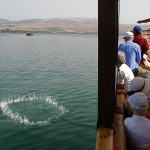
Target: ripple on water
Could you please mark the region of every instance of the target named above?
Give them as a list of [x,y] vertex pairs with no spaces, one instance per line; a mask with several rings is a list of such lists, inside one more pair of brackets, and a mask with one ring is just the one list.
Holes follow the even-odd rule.
[[49,96],[45,96],[41,97],[32,96],[30,97],[21,97],[14,99],[9,99],[1,102],[0,105],[2,111],[4,115],[8,116],[10,118],[15,121],[26,125],[37,126],[43,126],[52,125],[53,122],[59,119],[65,115],[70,111],[63,106],[58,104],[58,102],[54,99]]

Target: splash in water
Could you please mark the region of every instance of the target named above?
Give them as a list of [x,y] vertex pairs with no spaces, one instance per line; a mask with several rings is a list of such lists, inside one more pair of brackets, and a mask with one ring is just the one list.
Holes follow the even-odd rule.
[[70,111],[63,106],[58,104],[59,103],[55,100],[57,99],[53,99],[49,96],[45,96],[41,97],[32,96],[30,97],[21,97],[13,99],[9,99],[1,102],[0,105],[0,107],[4,115],[8,116],[8,117],[17,122],[19,122],[23,124],[28,125],[35,126],[33,125],[39,126],[43,126],[52,125],[53,122],[59,119],[65,115]]

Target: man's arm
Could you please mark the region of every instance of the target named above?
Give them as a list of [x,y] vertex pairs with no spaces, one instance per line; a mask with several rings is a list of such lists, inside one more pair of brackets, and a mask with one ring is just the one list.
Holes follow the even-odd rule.
[[145,50],[145,54],[148,56],[150,56],[150,50],[147,50],[146,52]]
[[125,75],[123,71],[119,70],[118,70],[117,74],[116,87],[118,89],[123,89],[124,87],[124,83]]
[[136,61],[139,65],[141,60],[142,59],[140,46],[139,45],[135,43],[136,49],[135,48],[136,56]]
[[147,56],[147,60],[149,60],[150,58],[150,52],[149,45],[147,39],[145,41],[145,53]]
[[119,89],[124,89],[124,84],[116,84],[116,88]]

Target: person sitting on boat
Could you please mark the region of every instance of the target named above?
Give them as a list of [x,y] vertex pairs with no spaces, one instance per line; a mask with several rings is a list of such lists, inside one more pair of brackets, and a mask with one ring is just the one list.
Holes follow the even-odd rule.
[[147,79],[149,79],[150,81],[150,72],[148,72],[147,75]]
[[130,67],[134,74],[134,76],[138,76],[138,67],[140,63],[141,57],[141,53],[140,46],[132,41],[134,36],[133,37],[133,33],[131,32],[127,32],[124,34],[124,38],[123,38],[125,41],[125,43],[121,43],[118,48],[119,51],[123,51],[125,54],[126,60],[126,64]]
[[125,126],[126,135],[127,143],[127,149],[130,150],[146,150],[149,148],[150,144],[150,120],[145,117],[144,115],[147,110],[148,106],[148,102],[147,97],[144,93],[140,92],[137,92],[128,98],[128,101],[130,105],[133,112],[133,116],[131,117],[126,118],[124,122]]
[[[142,60],[141,58],[141,63],[146,64],[144,65],[149,66],[149,64],[147,60],[147,58],[145,58],[146,55],[149,56],[149,47],[148,42],[142,35],[142,30],[141,26],[138,25],[133,28],[134,37],[133,42],[137,43],[137,45],[138,43],[141,49],[141,56]],[[145,55],[143,58],[144,53]]]
[[130,82],[134,77],[132,70],[125,64],[125,53],[123,51],[119,51],[118,54],[118,60],[117,65],[118,69],[117,74],[117,80],[116,84],[117,83],[116,87],[120,89],[121,88],[123,88],[127,91],[129,91],[129,84]]
[[[129,96],[132,95],[137,92],[141,92],[145,94],[147,96],[148,100],[148,105],[149,103],[148,110],[145,114],[148,119],[150,119],[150,80],[148,78],[136,77],[134,78],[130,81],[129,88],[130,92],[129,90],[128,93]],[[127,96],[124,101],[125,110],[126,112],[126,116],[131,116],[132,114],[131,109],[129,105],[127,100],[128,98]]]
[[128,92],[132,94],[138,92],[139,92],[139,91],[143,93],[147,96],[148,100],[148,104],[149,104],[148,110],[146,114],[147,118],[149,118],[150,120],[150,80],[146,78],[138,77],[134,77],[136,78],[132,79],[129,85],[130,92]]

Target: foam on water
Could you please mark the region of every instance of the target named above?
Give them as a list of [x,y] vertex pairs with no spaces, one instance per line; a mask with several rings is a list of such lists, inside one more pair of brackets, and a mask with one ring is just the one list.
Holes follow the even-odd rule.
[[[0,102],[0,107],[3,113],[3,114],[7,116],[13,120],[21,123],[26,125],[37,126],[43,126],[52,125],[52,121],[53,122],[57,120],[61,117],[62,117],[67,113],[70,111],[63,106],[58,104],[58,102],[54,99],[53,99],[49,96],[39,97],[41,98],[39,98],[35,96],[30,96],[32,97],[21,97],[13,99],[3,100],[5,101]],[[33,120],[31,121],[28,117],[27,119],[26,115],[21,115],[17,112],[16,112],[10,108],[11,104],[18,103],[18,104],[22,102],[24,103],[29,102],[29,103],[33,101],[38,101],[36,100],[43,102],[41,103],[46,102],[46,104],[51,106],[58,110],[58,113],[51,115],[46,119],[44,120],[35,121]],[[30,109],[32,109],[31,107]]]

